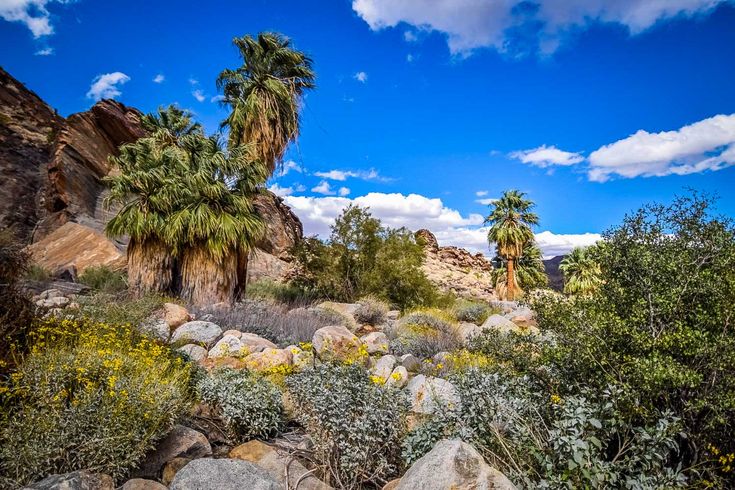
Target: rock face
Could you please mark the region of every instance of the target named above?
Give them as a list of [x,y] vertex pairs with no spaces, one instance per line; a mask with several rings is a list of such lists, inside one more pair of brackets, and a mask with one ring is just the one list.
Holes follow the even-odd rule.
[[202,433],[181,425],[177,425],[167,436],[158,443],[156,449],[145,458],[139,469],[134,472],[135,476],[146,478],[158,478],[164,465],[175,458],[187,458],[192,459],[206,457],[212,454],[212,449],[206,437]]
[[441,291],[453,293],[463,297],[491,300],[496,299],[491,275],[492,269],[492,264],[485,256],[479,253],[473,255],[467,250],[456,247],[440,247],[434,235],[428,230],[423,229],[416,232],[417,241],[424,245],[425,257],[423,269],[427,276]]
[[207,489],[230,490],[281,490],[283,487],[265,470],[248,461],[232,459],[219,459],[205,458],[192,461],[182,468],[175,476],[169,488],[173,490],[202,490]]
[[498,470],[488,465],[481,456],[472,446],[457,439],[439,441],[431,451],[413,464],[401,479],[395,490],[411,490],[420,488],[424,490],[515,490],[515,486]]
[[52,475],[40,481],[25,487],[24,490],[113,490],[115,487],[112,479],[109,475],[93,473],[89,471],[83,470],[60,475]]

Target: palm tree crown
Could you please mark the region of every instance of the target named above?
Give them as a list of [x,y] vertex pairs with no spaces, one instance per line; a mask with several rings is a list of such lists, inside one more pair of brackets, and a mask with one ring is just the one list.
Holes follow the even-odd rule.
[[251,144],[256,159],[264,163],[271,173],[281,161],[289,143],[298,136],[300,101],[305,90],[315,88],[315,74],[312,68],[312,60],[302,52],[293,49],[291,41],[279,33],[259,33],[257,38],[246,36],[232,40],[240,52],[243,63],[239,68],[222,70],[217,80],[217,85],[224,95],[223,103],[231,107],[231,112],[222,125],[229,128],[229,144],[231,148],[246,143]]
[[594,257],[594,247],[589,247],[585,248],[577,247],[561,261],[559,268],[563,274],[565,282],[564,291],[568,294],[588,295],[593,293],[599,288],[602,283],[602,273],[600,265]]
[[509,190],[504,193],[501,198],[494,202],[491,214],[486,218],[485,223],[490,225],[488,236],[489,242],[495,244],[499,255],[504,258],[516,259],[523,254],[523,245],[533,240],[533,233],[531,227],[539,223],[538,216],[530,210],[535,206],[532,201],[525,199],[525,193],[514,190]]

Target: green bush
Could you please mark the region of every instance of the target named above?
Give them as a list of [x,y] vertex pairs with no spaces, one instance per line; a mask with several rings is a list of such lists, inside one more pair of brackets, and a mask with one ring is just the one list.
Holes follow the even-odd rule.
[[381,325],[385,321],[389,308],[384,302],[372,297],[366,297],[359,300],[354,315],[355,319],[362,324],[377,325]]
[[78,278],[78,282],[86,285],[95,290],[107,293],[116,293],[126,291],[128,287],[126,275],[122,272],[114,270],[106,266],[95,266],[86,268]]
[[66,310],[65,314],[80,318],[113,324],[137,326],[150,318],[156,311],[162,309],[164,302],[174,302],[173,298],[168,298],[153,294],[148,294],[138,298],[122,293],[115,294],[102,292],[98,292],[90,295],[78,296],[76,301],[81,307],[77,310]]
[[452,313],[457,321],[472,323],[480,325],[492,314],[492,310],[489,305],[485,303],[463,300],[459,300],[452,309]]
[[52,276],[51,272],[47,269],[39,265],[35,264],[30,264],[25,271],[24,275],[27,280],[42,282],[46,282],[51,280]]
[[278,282],[268,279],[261,279],[247,285],[245,293],[246,297],[252,299],[264,300],[274,302],[285,304],[292,306],[307,306],[314,302],[316,298],[313,294],[293,284]]
[[407,409],[407,402],[402,392],[373,384],[364,369],[358,366],[323,365],[289,377],[286,382],[290,396],[294,404],[297,421],[301,423],[314,441],[317,459],[324,463],[326,482],[336,488],[360,488],[366,484],[382,486],[387,480],[398,475],[401,468],[400,442],[405,432],[405,417]]
[[388,332],[391,343],[391,350],[398,354],[412,354],[420,358],[430,358],[438,352],[450,352],[462,347],[463,342],[453,318],[439,309],[420,309],[407,314],[400,319],[392,330]]
[[274,434],[281,428],[283,421],[283,408],[280,390],[271,382],[262,377],[247,371],[222,368],[202,377],[197,386],[199,395],[202,401],[213,407],[226,423],[231,439],[235,442],[243,442],[256,437],[266,438]]
[[49,319],[37,326],[31,336],[32,345],[30,353],[5,389],[6,405],[9,414],[0,429],[0,473],[8,478],[7,485],[23,485],[51,474],[87,469],[109,474],[118,481],[125,476],[190,407],[190,366],[165,347],[140,337],[133,329],[114,325],[66,320]]

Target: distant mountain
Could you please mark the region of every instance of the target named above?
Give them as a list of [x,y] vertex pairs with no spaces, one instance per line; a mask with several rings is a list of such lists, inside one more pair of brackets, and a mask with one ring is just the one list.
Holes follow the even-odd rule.
[[558,291],[562,291],[564,283],[563,280],[563,276],[559,268],[560,262],[567,256],[563,255],[561,256],[557,256],[547,260],[543,260],[546,272],[549,278],[549,286],[553,289]]

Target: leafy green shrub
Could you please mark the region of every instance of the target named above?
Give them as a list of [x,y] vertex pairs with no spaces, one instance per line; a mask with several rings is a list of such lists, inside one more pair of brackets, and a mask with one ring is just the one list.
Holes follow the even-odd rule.
[[401,467],[400,443],[405,431],[405,416],[407,409],[407,402],[402,392],[373,384],[364,369],[356,365],[323,365],[289,377],[286,382],[291,399],[294,403],[298,421],[304,426],[314,442],[318,460],[324,462],[327,483],[336,488],[359,488],[365,484],[371,483],[379,485],[398,474]]
[[375,325],[381,325],[385,320],[389,307],[384,302],[372,297],[367,297],[359,300],[358,305],[355,311],[354,316],[357,321],[364,324]]
[[90,468],[111,475],[119,481],[190,408],[190,383],[191,367],[167,348],[141,337],[131,328],[82,321],[49,319],[36,327],[31,336],[31,352],[14,375],[6,393],[10,414],[0,429],[0,472],[19,486],[52,474]]
[[46,282],[51,280],[52,276],[51,272],[47,269],[37,264],[30,264],[25,271],[24,275],[27,280],[42,282]]
[[12,368],[26,349],[26,335],[34,317],[34,306],[20,287],[19,280],[27,271],[28,263],[28,256],[22,245],[8,230],[0,232],[0,376]]
[[472,323],[480,325],[492,314],[492,310],[488,304],[464,300],[460,300],[453,306],[452,313],[457,321]]
[[223,368],[202,377],[197,386],[199,395],[202,401],[211,405],[219,414],[227,424],[230,437],[237,442],[242,442],[257,437],[266,438],[277,432],[282,425],[283,419],[283,409],[280,391],[273,383],[255,374],[242,370]]
[[439,352],[450,352],[462,347],[463,342],[453,318],[440,310],[432,309],[421,309],[409,313],[402,317],[393,329],[388,332],[391,343],[391,349],[398,354],[405,354],[410,353],[420,358],[429,358]]
[[117,271],[103,265],[86,268],[78,278],[78,282],[86,285],[95,290],[107,293],[116,293],[125,291],[128,288],[126,276],[123,272]]

